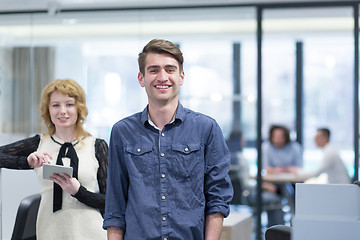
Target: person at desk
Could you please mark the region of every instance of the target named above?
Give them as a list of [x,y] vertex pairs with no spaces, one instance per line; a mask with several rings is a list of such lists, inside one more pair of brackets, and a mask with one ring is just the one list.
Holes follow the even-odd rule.
[[299,143],[295,141],[293,143],[290,138],[290,133],[289,129],[284,126],[278,125],[271,125],[269,132],[269,140],[263,144],[262,153],[263,166],[268,174],[274,173],[287,172],[291,172],[295,173],[302,168],[302,149]]
[[[40,105],[41,117],[47,128],[46,132],[0,147],[0,167],[12,169],[34,169],[40,184],[41,200],[39,208],[36,226],[37,240],[82,240],[95,240],[106,239],[106,232],[102,228],[102,211],[104,213],[107,170],[108,145],[104,140],[93,137],[82,127],[88,112],[86,105],[85,93],[78,83],[70,79],[58,79],[48,84],[42,92]],[[73,178],[66,174],[52,174],[51,181],[43,179],[43,163],[62,165],[73,167]],[[94,192],[99,187],[99,193]]]
[[[252,207],[256,207],[256,183],[252,182],[250,177],[250,173],[247,160],[242,153],[243,146],[245,145],[245,141],[242,135],[242,131],[238,129],[233,129],[226,143],[227,143],[230,152],[231,160],[231,169],[229,173],[234,189],[234,196],[232,202],[230,203],[234,205],[247,204]],[[268,223],[267,226],[269,227],[275,225],[284,224],[284,214],[282,210],[281,197],[277,195],[273,190],[269,191],[267,182],[263,182],[263,193],[262,191],[263,207],[267,214]]]
[[[263,166],[266,171],[266,174],[289,173],[297,173],[302,167],[302,148],[298,142],[292,142],[290,138],[290,133],[289,129],[284,126],[280,125],[271,125],[269,132],[269,140],[263,143],[262,154]],[[294,212],[295,198],[294,184],[290,183],[276,184],[270,182],[264,181],[262,187],[265,191],[274,193],[281,198],[285,197],[288,201],[288,203]]]
[[315,170],[311,176],[316,177],[324,173],[327,175],[327,183],[334,184],[344,184],[351,183],[350,178],[346,169],[346,167],[338,152],[330,142],[330,130],[327,128],[319,128],[316,133],[315,140],[317,146],[323,149],[323,157],[317,170]]

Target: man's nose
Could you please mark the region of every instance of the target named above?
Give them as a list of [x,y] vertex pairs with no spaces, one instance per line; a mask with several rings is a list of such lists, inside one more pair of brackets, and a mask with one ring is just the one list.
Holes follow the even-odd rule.
[[167,74],[166,70],[165,69],[161,69],[158,74],[158,80],[166,81],[168,77]]

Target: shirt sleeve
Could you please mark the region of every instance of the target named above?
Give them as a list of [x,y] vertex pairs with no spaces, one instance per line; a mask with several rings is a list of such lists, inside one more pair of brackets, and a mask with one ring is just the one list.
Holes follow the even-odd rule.
[[19,169],[32,169],[27,162],[27,158],[29,155],[37,150],[40,140],[40,135],[35,135],[35,136],[28,138],[9,144],[0,147],[0,168]]
[[128,174],[126,169],[126,165],[123,160],[124,152],[124,148],[121,139],[121,131],[117,125],[115,125],[112,130],[109,147],[109,167],[107,185],[106,198],[106,202],[104,218],[103,227],[105,229],[110,226],[117,227],[125,231],[125,211],[127,200],[127,191],[129,182],[128,178]]
[[313,176],[317,176],[316,177],[325,172],[334,164],[334,156],[336,156],[333,150],[329,146],[325,146],[325,147],[323,150],[323,156],[317,169],[314,171]]
[[95,193],[88,191],[85,187],[81,186],[78,192],[73,196],[78,200],[83,203],[89,206],[100,210],[101,213],[104,214],[105,204],[106,181],[107,177],[108,161],[108,145],[104,140],[100,139],[96,139],[95,144],[95,154],[97,159],[99,163],[99,166],[97,174],[97,178],[99,186],[99,193]]
[[220,128],[217,123],[213,121],[211,128],[209,137],[206,145],[205,154],[205,160],[206,164],[205,173],[205,187],[206,209],[206,215],[208,215],[216,213],[220,213],[226,217],[228,216],[230,211],[229,204],[233,196],[233,190],[230,179],[228,173],[230,169],[230,155]]

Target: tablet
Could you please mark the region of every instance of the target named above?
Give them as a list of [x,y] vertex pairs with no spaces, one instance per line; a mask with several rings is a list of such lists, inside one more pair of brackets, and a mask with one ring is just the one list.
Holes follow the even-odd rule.
[[50,180],[50,176],[54,173],[60,174],[61,175],[64,173],[68,174],[71,178],[72,177],[73,169],[72,167],[68,167],[60,165],[46,164],[45,162],[43,165],[43,179],[47,179]]

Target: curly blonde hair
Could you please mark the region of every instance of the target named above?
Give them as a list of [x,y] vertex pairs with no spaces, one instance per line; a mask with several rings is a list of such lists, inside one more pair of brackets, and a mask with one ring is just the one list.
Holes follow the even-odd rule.
[[84,131],[83,125],[88,113],[88,110],[86,106],[86,100],[85,93],[82,87],[75,81],[71,79],[58,79],[53,81],[46,85],[42,92],[40,106],[40,115],[43,121],[43,126],[47,126],[47,130],[45,133],[51,135],[55,133],[55,126],[51,119],[50,113],[49,111],[50,97],[52,93],[57,91],[61,93],[75,98],[76,105],[78,112],[78,116],[76,124],[76,137],[79,141],[83,137],[91,135],[85,130]]

